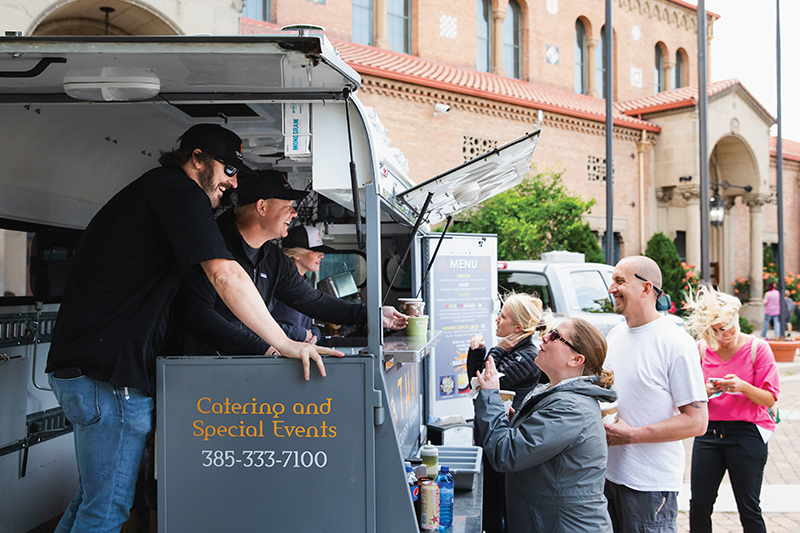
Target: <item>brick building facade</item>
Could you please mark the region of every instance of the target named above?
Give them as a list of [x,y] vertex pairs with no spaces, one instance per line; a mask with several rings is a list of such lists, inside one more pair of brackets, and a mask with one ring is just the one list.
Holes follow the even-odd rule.
[[[446,3],[423,0],[204,0],[189,2],[174,0],[127,1],[109,0],[108,32],[115,34],[274,33],[287,24],[320,24],[342,56],[362,77],[359,99],[376,110],[392,141],[410,161],[410,177],[419,182],[537,127],[544,129],[534,161],[538,169],[559,168],[570,191],[598,202],[585,217],[600,239],[605,233],[605,109],[602,60],[604,3],[596,0],[454,0]],[[668,235],[689,263],[700,262],[699,156],[697,118],[697,15],[695,7],[680,0],[615,0],[613,5],[614,151],[614,230],[623,256],[642,253],[649,237],[660,230]],[[752,277],[754,297],[751,317],[761,321],[757,295],[761,294],[762,245],[777,243],[776,168],[775,144],[768,131],[775,119],[737,79],[709,83],[709,153],[712,185],[726,208],[722,226],[712,228],[712,277],[728,292],[735,277]],[[106,32],[106,21],[95,0],[34,0],[24,3],[0,0],[4,30],[21,30],[27,35],[94,34]],[[785,140],[783,184],[786,269],[800,271],[800,231],[798,227],[800,145]],[[713,43],[714,24],[724,24],[715,13],[707,13],[708,41]],[[449,113],[434,113],[436,102],[450,105]],[[706,56],[713,63],[713,44]]]

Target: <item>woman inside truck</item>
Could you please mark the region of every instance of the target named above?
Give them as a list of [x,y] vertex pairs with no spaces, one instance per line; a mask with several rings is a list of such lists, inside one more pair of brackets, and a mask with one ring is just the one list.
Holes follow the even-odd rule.
[[[471,338],[467,362],[468,376],[475,376],[478,371],[484,368],[487,357],[492,356],[499,373],[504,374],[500,379],[500,388],[516,393],[511,408],[518,409],[526,395],[539,383],[541,373],[535,362],[538,350],[533,341],[542,318],[542,301],[526,293],[512,293],[505,298],[499,315],[496,320],[496,334],[499,339],[497,345],[487,352],[483,336],[478,334]],[[485,533],[501,533],[503,529],[505,503],[504,491],[505,479],[504,475],[494,470],[488,461],[484,461],[483,510],[483,522]]]
[[584,320],[571,317],[543,336],[535,364],[550,378],[550,384],[538,386],[510,421],[499,393],[501,381],[493,356],[488,358],[484,371],[477,374],[480,390],[474,401],[477,434],[476,443],[483,447],[484,453],[493,469],[506,474],[506,530],[510,533],[536,531],[595,532],[612,532],[604,492],[607,448],[599,401],[612,402],[616,400],[612,373],[602,368],[606,352],[606,342],[599,330]]
[[[335,252],[333,248],[323,245],[319,230],[311,226],[295,226],[289,230],[287,236],[282,239],[282,249],[284,254],[291,259],[297,268],[300,275],[305,277],[306,272],[318,273],[323,259],[326,252]],[[279,301],[273,298],[272,314],[289,339],[317,344],[321,334],[319,329],[313,325],[311,318]],[[305,282],[310,282],[307,277]]]

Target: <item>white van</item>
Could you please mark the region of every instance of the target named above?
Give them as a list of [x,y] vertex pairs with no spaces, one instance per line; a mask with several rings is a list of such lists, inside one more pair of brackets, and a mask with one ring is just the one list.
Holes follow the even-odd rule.
[[[584,254],[564,251],[552,251],[543,253],[540,260],[498,261],[498,285],[501,295],[510,292],[522,292],[535,295],[541,299],[545,308],[549,308],[556,317],[579,317],[594,325],[606,336],[613,327],[625,321],[624,316],[613,313],[613,298],[608,291],[612,282],[613,266],[601,263],[584,262]],[[688,331],[686,324],[679,316],[665,312],[661,314],[669,316],[679,326]]]
[[613,312],[613,301],[608,291],[611,284],[612,266],[600,263],[584,262],[583,254],[557,251],[542,254],[542,260],[498,261],[498,286],[502,292],[522,292],[537,295],[543,303],[556,317],[563,316],[577,317],[585,319],[606,334],[615,326],[624,321],[624,317]]

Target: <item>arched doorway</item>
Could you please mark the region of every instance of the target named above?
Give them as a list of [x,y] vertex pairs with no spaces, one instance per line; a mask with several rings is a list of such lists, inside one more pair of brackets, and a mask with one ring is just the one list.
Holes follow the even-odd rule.
[[131,3],[121,0],[105,0],[101,2],[94,0],[61,0],[54,3],[42,12],[32,24],[27,34],[41,36],[76,35],[178,35],[183,33],[178,26],[162,13],[143,2]]
[[[752,262],[748,260],[750,253],[736,253],[749,248],[757,233],[757,240],[760,244],[761,230],[760,203],[751,206],[753,200],[760,197],[759,191],[760,177],[754,153],[745,140],[734,134],[723,136],[714,146],[709,161],[710,191],[712,198],[712,222],[710,247],[711,277],[712,284],[727,292],[731,292],[736,273],[750,273],[752,269]],[[714,217],[714,206],[718,209],[718,216]],[[761,253],[759,245],[755,253]],[[736,202],[738,196],[741,200]]]

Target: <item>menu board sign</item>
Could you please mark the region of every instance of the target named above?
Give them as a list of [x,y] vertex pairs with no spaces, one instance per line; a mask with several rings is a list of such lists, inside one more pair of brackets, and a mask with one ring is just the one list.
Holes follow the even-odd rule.
[[[496,268],[496,237],[492,235],[455,235],[445,239],[431,269],[429,289],[433,329],[441,332],[441,338],[433,350],[432,367],[432,416],[439,417],[451,414],[462,414],[467,418],[472,417],[472,403],[466,396],[470,389],[470,378],[467,374],[466,363],[470,339],[477,334],[482,335],[489,346],[493,344],[493,339],[497,273]],[[429,249],[438,243],[433,239],[428,239],[427,245]]]
[[[374,490],[373,406],[364,385],[372,382],[371,365],[362,358],[326,359],[326,379],[312,367],[311,381],[305,382],[299,362],[283,358],[199,358],[159,359],[158,446],[159,531],[184,531],[203,532],[272,530],[277,531],[371,531],[370,493]],[[297,512],[299,499],[311,503],[312,512]]]

